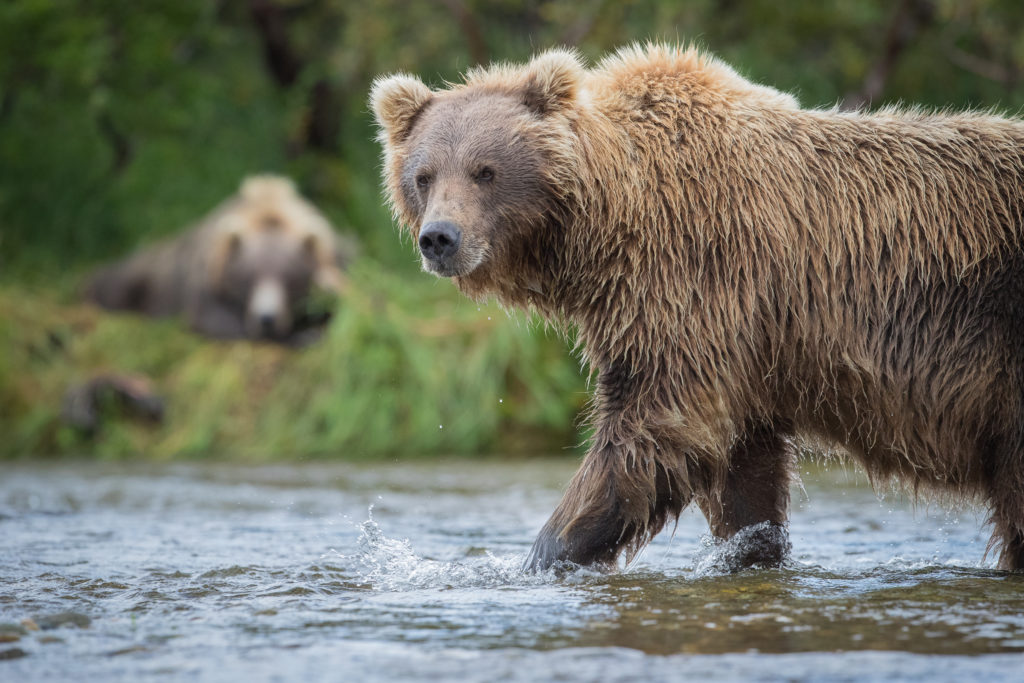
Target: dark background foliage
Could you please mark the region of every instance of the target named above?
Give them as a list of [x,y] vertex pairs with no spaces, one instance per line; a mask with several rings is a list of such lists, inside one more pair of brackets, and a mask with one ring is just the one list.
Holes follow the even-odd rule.
[[390,231],[379,201],[377,151],[365,96],[375,75],[404,69],[439,85],[473,65],[498,60],[523,60],[536,50],[559,44],[576,45],[590,59],[631,41],[651,39],[700,43],[752,78],[797,94],[805,107],[902,101],[934,106],[1019,108],[1024,102],[1024,4],[1014,0],[826,0],[790,3],[765,0],[479,2],[466,0],[348,2],[341,0],[95,0],[9,0],[0,7],[0,184],[4,266],[15,271],[65,269],[114,255],[155,235],[178,229],[234,189],[241,175],[262,169],[294,174],[310,197],[324,205],[341,228],[359,233],[375,258],[390,264],[414,263]]

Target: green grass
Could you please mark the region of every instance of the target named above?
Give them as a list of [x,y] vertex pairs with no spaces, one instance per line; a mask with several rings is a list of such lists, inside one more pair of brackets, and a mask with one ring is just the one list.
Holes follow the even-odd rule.
[[[337,306],[335,317],[323,340],[300,351],[249,342],[208,342],[186,331],[179,322],[108,313],[71,301],[57,289],[39,291],[11,283],[0,285],[0,434],[0,458],[82,454],[107,459],[138,457],[154,459],[213,457],[253,460],[325,458],[363,459],[433,455],[517,454],[557,452],[580,443],[576,418],[586,400],[585,381],[564,340],[534,320],[466,300],[449,284],[421,274],[394,274],[365,259],[352,271],[350,290]],[[110,410],[97,436],[84,436],[61,422],[61,403],[67,388],[105,371],[146,376],[167,402],[163,425],[145,424]]]

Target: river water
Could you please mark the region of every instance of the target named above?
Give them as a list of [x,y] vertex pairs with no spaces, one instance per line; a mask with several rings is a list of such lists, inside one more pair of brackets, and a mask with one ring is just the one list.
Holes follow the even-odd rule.
[[0,483],[0,681],[111,680],[380,681],[431,680],[479,681],[858,680],[1022,680],[1024,667],[1024,575],[992,570],[994,558],[985,559],[984,511],[910,502],[892,491],[879,499],[854,468],[804,466],[804,487],[794,489],[792,559],[784,569],[728,573],[723,566],[731,547],[712,544],[700,514],[686,512],[675,529],[664,532],[631,566],[611,575],[580,570],[563,576],[523,574],[519,569],[535,534],[556,503],[575,463],[559,459],[518,462],[465,461],[421,464],[260,466],[218,465],[121,466],[104,464],[3,465]]

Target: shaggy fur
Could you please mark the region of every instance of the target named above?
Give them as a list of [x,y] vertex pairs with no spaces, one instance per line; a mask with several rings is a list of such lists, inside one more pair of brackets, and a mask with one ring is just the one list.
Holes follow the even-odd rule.
[[335,234],[325,217],[298,194],[290,181],[274,176],[254,176],[243,181],[238,194],[225,201],[190,230],[137,253],[94,274],[86,288],[88,298],[108,309],[134,311],[154,316],[184,315],[192,329],[214,338],[263,338],[292,343],[307,341],[317,328],[303,317],[302,306],[313,285],[337,292],[343,283],[340,269],[351,255],[351,248]]
[[[508,306],[530,307],[575,327],[586,359],[598,374],[590,451],[533,548],[530,565],[543,568],[557,561],[612,563],[624,549],[630,557],[689,503],[697,502],[720,538],[757,523],[776,531],[786,522],[795,438],[843,447],[876,481],[896,478],[915,491],[988,501],[1002,568],[1024,568],[1024,122],[981,113],[938,113],[893,109],[864,114],[800,109],[793,97],[745,81],[728,67],[699,51],[653,45],[622,50],[588,71],[571,51],[548,51],[524,66],[498,66],[469,72],[464,83],[435,92],[407,75],[377,81],[371,98],[382,130],[386,187],[397,217],[418,237],[424,225],[443,219],[461,228],[459,251],[448,261],[423,260],[426,269],[450,277],[471,297],[495,296]],[[777,539],[747,562],[777,563],[786,551],[785,534],[771,533]]]

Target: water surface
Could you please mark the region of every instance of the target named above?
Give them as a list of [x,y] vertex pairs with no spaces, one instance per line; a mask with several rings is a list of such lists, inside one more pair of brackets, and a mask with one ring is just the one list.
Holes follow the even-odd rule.
[[930,680],[1019,680],[1024,652],[1024,575],[993,570],[994,557],[985,561],[984,512],[912,503],[893,493],[878,499],[855,470],[805,468],[804,489],[794,488],[793,559],[784,569],[726,572],[729,548],[712,544],[700,514],[689,512],[629,567],[611,575],[582,570],[562,576],[522,574],[520,564],[575,465],[571,461],[463,462],[382,465],[226,466],[5,465],[0,483],[0,680],[134,680],[163,677],[203,680],[623,680]]

